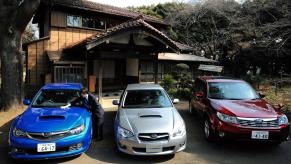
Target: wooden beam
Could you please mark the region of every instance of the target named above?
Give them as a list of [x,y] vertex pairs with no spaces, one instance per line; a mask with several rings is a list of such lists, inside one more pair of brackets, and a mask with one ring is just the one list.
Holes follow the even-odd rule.
[[155,54],[154,63],[154,81],[156,85],[158,82],[158,53]]
[[127,34],[129,31],[132,34],[136,33],[137,34],[141,34],[146,35],[155,39],[166,46],[168,46],[168,48],[174,52],[178,53],[179,51],[178,47],[173,46],[175,45],[170,45],[171,43],[169,44],[161,38],[163,36],[156,36],[156,34],[153,34],[147,31],[148,30],[134,29],[129,29],[118,31],[117,31],[110,34],[106,36],[101,37],[88,43],[87,42],[86,49],[88,50],[92,49],[97,46],[98,46],[103,43],[107,40],[118,34],[118,35],[125,34],[123,33]]
[[98,75],[98,93],[99,103],[102,103],[102,89],[103,91],[102,87],[103,75],[103,62],[100,58],[98,61],[99,72]]

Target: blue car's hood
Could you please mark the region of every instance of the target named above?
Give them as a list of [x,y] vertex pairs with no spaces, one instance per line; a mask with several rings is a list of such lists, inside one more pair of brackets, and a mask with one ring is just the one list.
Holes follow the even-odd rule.
[[86,109],[77,107],[70,107],[66,108],[29,108],[21,115],[16,124],[16,127],[24,131],[31,132],[54,132],[66,130],[73,128],[85,122],[85,118],[88,117],[89,113]]

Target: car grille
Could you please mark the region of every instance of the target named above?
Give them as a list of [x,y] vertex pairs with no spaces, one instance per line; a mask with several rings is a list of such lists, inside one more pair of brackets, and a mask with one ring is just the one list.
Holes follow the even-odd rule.
[[[141,148],[133,147],[132,149],[136,152],[146,153],[146,148]],[[162,148],[162,152],[171,151],[173,151],[175,148],[175,146],[170,146],[172,147],[164,147]]]
[[169,137],[169,134],[167,133],[140,133],[138,136],[139,140],[144,141],[168,141]]
[[278,119],[276,118],[240,118],[239,116],[238,120],[239,124],[244,127],[278,127]]
[[27,136],[32,139],[42,141],[48,141],[60,139],[65,137],[69,135],[69,132],[67,131],[62,131],[60,132],[55,132],[41,133],[27,132]]

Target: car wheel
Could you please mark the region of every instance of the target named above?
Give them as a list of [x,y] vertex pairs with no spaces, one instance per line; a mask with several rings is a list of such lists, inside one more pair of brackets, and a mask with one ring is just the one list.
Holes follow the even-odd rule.
[[270,143],[274,146],[278,146],[283,142],[281,141],[277,141]]
[[214,133],[211,127],[211,124],[208,118],[205,118],[204,121],[204,135],[206,140],[209,141],[213,140],[215,137]]

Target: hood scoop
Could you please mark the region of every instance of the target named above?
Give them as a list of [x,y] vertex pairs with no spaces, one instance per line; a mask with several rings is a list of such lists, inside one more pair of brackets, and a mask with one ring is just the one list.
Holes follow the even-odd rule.
[[42,120],[63,120],[66,118],[64,116],[56,115],[51,115],[47,116],[40,116],[39,119]]
[[141,118],[162,118],[162,116],[159,112],[147,111],[145,112],[138,113],[138,116]]
[[162,118],[162,116],[160,115],[141,115],[138,117],[143,118]]

